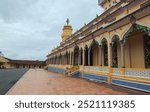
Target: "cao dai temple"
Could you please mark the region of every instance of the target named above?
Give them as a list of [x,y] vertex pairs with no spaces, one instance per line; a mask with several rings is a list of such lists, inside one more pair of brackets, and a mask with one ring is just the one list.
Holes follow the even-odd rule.
[[134,89],[150,92],[150,1],[148,0],[99,0],[99,5],[104,8],[104,12],[82,28],[76,32],[72,34],[73,29],[69,22],[68,18],[67,23],[63,28],[62,39],[60,46],[52,50],[50,54],[48,54],[46,62],[47,64],[48,70],[55,72],[64,73],[68,75],[84,78],[101,82],[105,82],[109,84],[113,84]]

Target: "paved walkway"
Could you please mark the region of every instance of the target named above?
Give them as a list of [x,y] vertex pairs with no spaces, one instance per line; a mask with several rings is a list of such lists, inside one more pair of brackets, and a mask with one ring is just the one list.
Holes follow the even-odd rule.
[[123,95],[128,94],[148,94],[146,93],[124,88],[112,85],[96,83],[88,81],[83,79],[77,78],[68,77],[60,74],[53,73],[43,70],[35,69],[31,69],[8,91],[7,95],[101,95],[101,94],[103,95],[108,94],[106,95],[111,95],[115,94],[115,95],[119,94]]
[[0,95],[2,95],[6,94],[9,89],[25,74],[26,71],[27,73],[28,69],[0,69]]

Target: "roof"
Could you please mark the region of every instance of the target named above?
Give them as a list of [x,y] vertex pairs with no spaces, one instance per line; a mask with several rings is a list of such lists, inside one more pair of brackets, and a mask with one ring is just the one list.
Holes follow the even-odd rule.
[[10,60],[10,63],[16,64],[29,65],[45,65],[45,61],[40,61],[36,60],[38,61],[26,60]]
[[[46,65],[46,62],[45,61],[41,61],[37,60],[36,61],[32,60],[14,60],[9,58],[3,57],[5,56],[0,56],[1,57],[4,59],[6,59],[9,63],[16,64],[29,65]],[[2,60],[1,59],[1,61],[2,61]]]

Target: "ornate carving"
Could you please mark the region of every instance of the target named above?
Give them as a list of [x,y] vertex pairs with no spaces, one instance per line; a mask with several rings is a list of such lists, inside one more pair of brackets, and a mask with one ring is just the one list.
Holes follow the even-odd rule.
[[135,24],[136,22],[136,18],[133,16],[130,17],[130,22],[131,24]]

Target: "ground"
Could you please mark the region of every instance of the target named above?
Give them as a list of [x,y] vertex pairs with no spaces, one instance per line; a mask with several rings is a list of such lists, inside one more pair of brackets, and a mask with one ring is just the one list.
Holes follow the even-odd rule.
[[0,95],[4,95],[18,80],[23,76],[21,75],[25,75],[23,74],[29,70],[27,69],[0,69]]
[[92,82],[84,79],[78,78],[69,77],[64,75],[55,73],[49,72],[45,70],[35,69],[31,69],[12,87],[7,93],[7,95],[124,95],[128,94],[135,95],[133,94],[139,95],[150,94],[148,93],[125,88],[113,85],[108,85],[110,84]]

